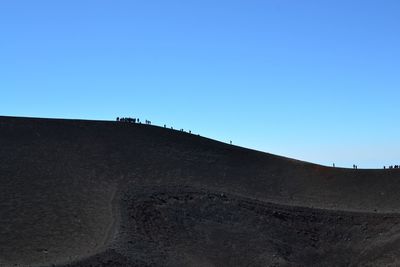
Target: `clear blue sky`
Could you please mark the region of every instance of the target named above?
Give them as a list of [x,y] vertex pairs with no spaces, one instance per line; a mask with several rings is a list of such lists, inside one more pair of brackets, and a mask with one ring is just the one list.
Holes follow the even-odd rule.
[[94,119],[113,119],[118,116],[130,116],[150,119],[154,123],[189,129],[204,136],[272,153],[327,165],[350,166],[354,163],[362,167],[381,167],[385,164],[400,164],[400,1],[396,0],[312,0],[251,0],[151,1],[97,0],[33,1],[8,0],[0,4],[0,115]]

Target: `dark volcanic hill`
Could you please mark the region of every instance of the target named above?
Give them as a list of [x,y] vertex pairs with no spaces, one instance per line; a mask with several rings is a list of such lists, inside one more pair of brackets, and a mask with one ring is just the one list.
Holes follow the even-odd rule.
[[118,122],[40,119],[0,117],[0,266],[275,266],[395,266],[400,264],[400,170],[361,170],[330,168],[234,146],[186,133],[153,126]]

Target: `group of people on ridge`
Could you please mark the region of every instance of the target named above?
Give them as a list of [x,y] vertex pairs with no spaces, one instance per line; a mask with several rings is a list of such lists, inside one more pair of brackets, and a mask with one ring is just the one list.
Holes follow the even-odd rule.
[[[116,120],[118,122],[135,123],[140,123],[141,125],[141,120],[140,122],[139,118],[123,117],[117,117]],[[152,122],[148,120],[145,120],[145,124],[150,125],[151,125]],[[181,132],[185,132],[184,128],[180,129]],[[192,134],[191,130],[189,130],[188,133],[191,134]],[[168,125],[164,124],[164,128],[168,127],[166,126]],[[232,141],[230,141],[231,146],[232,145]],[[171,127],[172,130],[175,128]],[[200,136],[199,133],[198,136]]]
[[[387,170],[388,169],[399,169],[400,167],[400,165],[393,165],[395,166],[392,165],[388,166]],[[382,167],[385,169],[386,169],[386,166]]]
[[135,118],[125,117],[120,117],[122,118],[117,117],[116,120],[117,121],[121,122],[134,123],[140,123],[140,120]]
[[[139,119],[139,118],[122,117],[118,117],[117,116],[116,121],[122,122],[133,123],[141,123]],[[145,124],[151,125],[151,121],[147,120],[145,120]]]

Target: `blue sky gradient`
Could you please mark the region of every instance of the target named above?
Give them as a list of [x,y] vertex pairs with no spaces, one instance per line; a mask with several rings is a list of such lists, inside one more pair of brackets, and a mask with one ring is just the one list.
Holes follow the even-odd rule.
[[189,129],[204,136],[272,153],[327,165],[350,167],[355,164],[365,168],[380,168],[384,165],[400,164],[400,74],[400,2],[392,0],[379,1],[303,0],[227,1],[223,0],[181,1],[106,1],[102,0],[36,1],[2,1],[0,9],[0,115],[94,119],[113,119],[118,116],[129,116],[152,120],[156,124]]

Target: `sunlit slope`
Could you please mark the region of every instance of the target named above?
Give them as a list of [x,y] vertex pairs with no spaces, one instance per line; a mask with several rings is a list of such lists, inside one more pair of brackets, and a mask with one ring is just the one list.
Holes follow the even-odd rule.
[[[1,169],[1,179],[25,182],[46,179],[54,181],[56,173],[65,184],[71,181],[86,182],[90,180],[116,183],[125,179],[130,180],[137,179],[145,183],[174,183],[196,185],[221,189],[247,196],[283,203],[314,207],[383,212],[399,210],[400,170],[361,170],[330,168],[268,154],[222,143],[190,134],[163,128],[143,125],[113,122],[33,119],[1,117],[0,121]],[[10,184],[5,182],[6,187]]]

